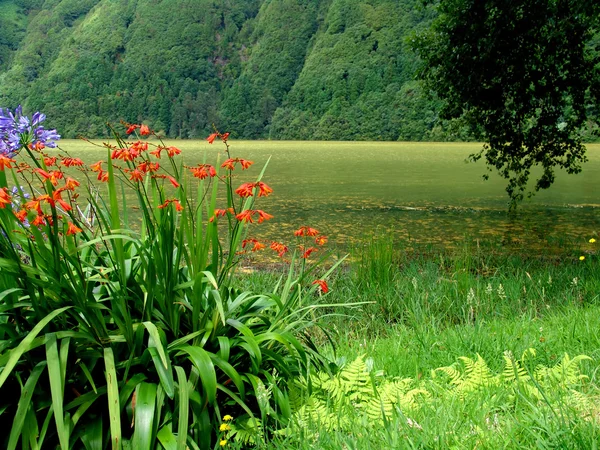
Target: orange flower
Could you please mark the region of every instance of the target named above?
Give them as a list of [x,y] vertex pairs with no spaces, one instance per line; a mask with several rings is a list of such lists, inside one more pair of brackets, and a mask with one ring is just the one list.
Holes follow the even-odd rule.
[[140,182],[143,181],[144,173],[141,171],[137,169],[135,169],[130,172],[130,178],[128,178],[132,181]]
[[309,236],[313,237],[318,235],[319,231],[313,228],[307,226],[303,226],[294,232],[295,237],[296,236]]
[[157,206],[158,209],[163,209],[165,208],[170,204],[171,200],[167,200],[162,204]]
[[271,188],[266,184],[263,182],[257,182],[255,186],[259,188],[258,198],[259,197],[267,196],[273,192],[272,188]]
[[253,161],[246,160],[242,159],[237,160],[239,161],[242,167],[242,169],[248,169],[253,163]]
[[149,153],[159,159],[161,158],[161,153],[165,148],[166,147],[158,146],[157,147],[154,151],[150,151]]
[[133,133],[136,129],[140,128],[140,125],[134,124],[130,124],[127,129],[126,132],[126,134],[130,134]]
[[100,171],[97,177],[98,181],[104,182],[108,182],[109,178],[109,176],[108,172],[106,172]]
[[183,211],[184,208],[183,207],[180,203],[179,200],[175,199],[171,202],[175,204],[176,210],[176,211],[180,212]]
[[137,141],[132,144],[129,151],[135,153],[135,157],[139,156],[140,153],[148,150],[148,143],[143,141]]
[[44,143],[39,141],[37,141],[37,142],[29,144],[29,149],[38,151],[42,150],[46,147]]
[[0,208],[4,209],[6,205],[10,205],[11,203],[11,198],[8,194],[7,192],[7,188],[1,188],[0,191]]
[[239,221],[243,222],[248,223],[248,222],[253,223],[253,221],[252,216],[256,214],[256,212],[252,210],[246,210],[236,215],[236,219]]
[[329,290],[327,283],[325,280],[316,280],[311,284],[317,284],[322,294],[326,294]]
[[55,187],[58,183],[58,179],[62,179],[64,177],[63,176],[62,172],[58,171],[54,171],[51,173],[49,173],[39,168],[37,168],[32,171],[36,173],[37,173],[43,177],[44,181],[49,180]]
[[144,161],[137,166],[137,169],[143,173],[154,172],[158,171],[160,167],[159,163],[153,163],[146,161]]
[[212,165],[206,164],[202,164],[195,167],[188,167],[192,173],[193,176],[200,179],[204,179],[208,177],[215,177],[217,173],[215,169]]
[[56,163],[57,157],[44,157],[44,164],[48,167],[54,166]]
[[181,185],[177,182],[177,180],[171,176],[167,176],[167,177],[171,183],[175,188],[177,188]]
[[209,135],[210,136],[206,139],[210,145],[211,144],[212,144],[218,135],[218,133],[213,133]]
[[307,259],[313,252],[318,251],[318,249],[314,247],[311,247],[307,249],[303,252],[302,258]]
[[267,213],[261,210],[257,210],[255,211],[259,216],[258,223],[261,223],[266,220],[272,219],[274,216]]
[[80,186],[80,183],[76,180],[72,178],[68,177],[67,176],[65,183],[65,189],[72,190],[76,189],[75,188]]
[[220,136],[221,140],[225,142],[228,138],[230,134],[231,133],[227,132],[221,135]]
[[27,218],[27,214],[28,214],[27,210],[23,209],[18,212],[14,212],[15,217],[21,222],[25,222]]
[[265,245],[259,242],[257,239],[253,238],[249,238],[242,241],[242,248],[246,248],[249,244],[253,244],[252,245],[251,251],[253,252],[258,251],[265,248]]
[[83,231],[82,229],[78,227],[74,224],[70,222],[68,222],[68,226],[67,235],[74,235]]
[[103,161],[99,161],[90,165],[90,170],[92,170],[94,172],[101,172],[102,170],[102,165]]
[[236,161],[236,159],[228,158],[221,166],[222,168],[226,168],[228,170],[234,170],[234,166]]
[[45,224],[46,222],[43,214],[39,213],[36,217],[31,223],[34,226],[40,226]]
[[288,251],[288,247],[281,243],[276,242],[272,242],[270,246],[270,248],[277,252],[279,257],[283,257]]
[[171,146],[166,149],[169,157],[174,157],[175,155],[179,155],[181,152],[181,150],[176,147]]
[[327,236],[321,235],[323,236],[317,236],[315,239],[315,244],[321,246],[325,245],[326,244],[328,240]]
[[39,216],[40,215],[42,214],[40,199],[35,199],[33,200],[29,201],[24,204],[24,208],[25,208],[29,210],[36,210]]
[[244,198],[244,197],[248,197],[253,196],[254,184],[252,183],[243,183],[239,188],[235,190],[235,193]]
[[78,158],[72,158],[68,157],[70,158],[64,158],[62,161],[62,165],[67,166],[65,167],[79,166],[83,166],[84,164],[82,160]]
[[11,163],[11,162],[15,162],[15,160],[7,157],[4,155],[0,154],[0,171],[4,171],[5,168],[12,168]]
[[148,126],[143,124],[140,127],[140,135],[142,136],[146,136],[151,134],[151,132]]

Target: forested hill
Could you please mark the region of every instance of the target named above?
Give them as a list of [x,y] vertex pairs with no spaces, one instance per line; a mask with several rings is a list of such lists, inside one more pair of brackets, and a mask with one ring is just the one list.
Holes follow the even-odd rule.
[[419,84],[413,81],[416,60],[407,43],[407,37],[417,28],[429,22],[419,0],[0,0],[0,106],[14,107],[22,103],[29,113],[41,109],[64,136],[105,136],[107,121],[143,122],[170,137],[188,138],[206,136],[214,124],[238,137],[284,139],[340,139],[421,140],[447,137],[436,122],[437,105],[424,96]]

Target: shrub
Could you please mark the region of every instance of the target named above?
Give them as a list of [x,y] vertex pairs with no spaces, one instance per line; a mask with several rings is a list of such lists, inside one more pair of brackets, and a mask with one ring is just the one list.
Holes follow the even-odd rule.
[[[114,131],[115,144],[106,144],[107,159],[89,166],[61,151],[47,151],[60,138],[56,131],[43,129],[44,115],[37,113],[29,119],[17,111],[0,110],[0,414],[13,425],[0,439],[3,448],[53,448],[98,448],[132,446],[136,448],[212,448],[223,440],[223,428],[246,427],[247,434],[267,436],[266,431],[290,418],[286,382],[324,363],[307,331],[313,325],[312,312],[327,289],[325,279],[335,266],[314,281],[318,265],[308,262],[307,249],[291,256],[289,272],[272,292],[256,294],[235,289],[235,269],[244,252],[262,248],[265,244],[247,237],[248,225],[273,217],[254,207],[255,199],[273,192],[260,178],[234,189],[233,168],[246,169],[252,162],[231,157],[227,133],[214,133],[208,141],[222,140],[227,158],[221,165],[183,166],[177,148],[165,145],[146,125],[127,125],[126,137]],[[298,236],[313,239],[309,227],[302,227]],[[283,256],[288,250],[284,244],[271,244]],[[82,185],[73,175],[77,170],[88,181]],[[131,204],[124,192],[132,190],[137,200]],[[150,142],[143,140],[147,135],[157,139]],[[223,426],[223,416],[233,419]],[[105,184],[106,198],[99,193]],[[139,221],[131,212],[137,208]]]

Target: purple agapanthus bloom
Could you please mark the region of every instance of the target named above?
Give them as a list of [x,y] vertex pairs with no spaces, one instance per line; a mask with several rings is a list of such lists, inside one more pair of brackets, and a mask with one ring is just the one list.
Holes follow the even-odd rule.
[[9,157],[14,156],[22,147],[56,147],[56,141],[60,139],[60,135],[54,130],[47,130],[40,124],[45,121],[46,117],[43,113],[37,112],[32,115],[31,119],[27,116],[23,115],[21,106],[18,106],[13,113],[10,109],[0,108],[0,153]]

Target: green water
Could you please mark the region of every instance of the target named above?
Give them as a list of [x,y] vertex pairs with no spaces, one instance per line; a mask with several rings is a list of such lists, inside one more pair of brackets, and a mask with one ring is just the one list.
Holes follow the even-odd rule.
[[[309,225],[319,229],[337,243],[348,243],[378,230],[411,242],[454,247],[469,239],[500,247],[534,249],[544,252],[568,242],[581,245],[591,236],[600,232],[600,145],[589,145],[588,160],[582,173],[577,175],[558,174],[555,184],[549,189],[524,202],[515,215],[508,215],[504,180],[492,173],[488,182],[481,179],[486,170],[485,163],[465,163],[467,157],[481,148],[480,144],[448,143],[241,141],[231,141],[231,155],[255,161],[255,165],[247,171],[235,170],[239,183],[252,180],[270,157],[270,162],[264,179],[275,191],[270,197],[260,199],[256,207],[275,215],[273,220],[256,226],[249,234],[271,239],[286,239],[299,225]],[[185,163],[191,165],[201,162],[206,157],[208,162],[223,161],[226,157],[221,144],[210,145],[204,141],[172,141],[168,143],[182,149]],[[61,145],[73,155],[92,163],[106,157],[106,151],[79,141],[65,141]]]

